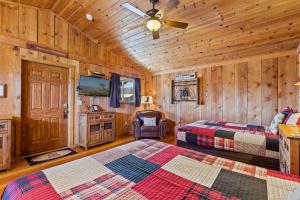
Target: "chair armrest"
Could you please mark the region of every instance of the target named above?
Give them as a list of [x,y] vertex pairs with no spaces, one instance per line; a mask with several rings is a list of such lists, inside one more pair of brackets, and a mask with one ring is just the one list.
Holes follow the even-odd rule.
[[166,134],[167,120],[165,119],[160,119],[159,124],[160,133],[160,137],[164,137]]
[[160,119],[159,124],[159,126],[164,125],[166,125],[167,121],[166,119]]
[[136,127],[141,127],[141,124],[139,120],[137,119],[133,121],[133,126]]

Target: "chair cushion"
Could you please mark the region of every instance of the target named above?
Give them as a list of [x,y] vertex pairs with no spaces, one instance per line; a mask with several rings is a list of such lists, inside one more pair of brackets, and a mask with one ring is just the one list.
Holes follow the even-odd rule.
[[142,126],[141,129],[142,132],[159,132],[159,126]]
[[148,118],[149,117],[144,117],[144,126],[156,126],[156,117]]
[[158,125],[160,120],[162,117],[162,113],[158,111],[150,110],[147,110],[143,111],[138,111],[136,114],[137,120],[138,118],[143,126],[144,122],[144,117],[151,118],[155,117],[156,119],[156,125]]

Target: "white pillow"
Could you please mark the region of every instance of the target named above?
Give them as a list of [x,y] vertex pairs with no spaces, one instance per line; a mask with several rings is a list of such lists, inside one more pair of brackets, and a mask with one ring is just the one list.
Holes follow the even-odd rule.
[[268,131],[269,131],[274,134],[277,134],[278,132],[278,125],[282,123],[285,116],[284,114],[280,113],[279,113],[275,115],[272,121],[270,127],[269,125]]
[[297,185],[294,190],[294,191],[289,193],[288,198],[288,200],[300,200],[300,185]]
[[291,114],[286,122],[286,124],[295,125],[297,124],[298,120],[300,117],[300,113],[294,113],[292,114]]
[[148,118],[144,117],[144,126],[156,126],[156,118],[155,117],[151,118]]

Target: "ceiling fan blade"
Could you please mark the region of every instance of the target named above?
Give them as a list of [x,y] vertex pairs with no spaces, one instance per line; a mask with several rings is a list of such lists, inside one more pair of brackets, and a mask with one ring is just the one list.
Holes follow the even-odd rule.
[[169,20],[164,20],[164,22],[166,25],[178,28],[185,29],[188,27],[188,23],[181,22]]
[[144,18],[150,18],[150,16],[145,13],[132,5],[128,3],[125,3],[121,4],[122,7],[127,9]]
[[159,31],[153,31],[152,33],[154,41],[155,40],[160,38],[159,33]]
[[178,5],[179,5],[180,1],[178,0],[169,0],[167,4],[156,13],[156,14],[154,15],[160,19],[162,19],[168,11],[174,8]]
[[121,30],[124,32],[128,32],[141,27],[144,26],[144,23],[140,24],[139,24],[127,27]]

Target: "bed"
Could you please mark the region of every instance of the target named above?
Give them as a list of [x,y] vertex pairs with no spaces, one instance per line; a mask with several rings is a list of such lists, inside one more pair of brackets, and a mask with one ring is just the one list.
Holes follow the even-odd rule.
[[279,154],[279,139],[278,135],[266,132],[265,126],[261,126],[242,124],[232,123],[217,121],[213,121],[201,120],[199,121],[185,125],[179,128],[177,132],[177,143],[181,144],[178,146],[183,146],[182,144],[185,143],[193,144],[199,146],[241,153],[248,154],[265,158],[275,159],[278,160]]
[[270,170],[206,154],[157,141],[147,139],[137,141],[77,160],[25,176],[11,182],[7,186],[3,194],[2,199],[8,200],[31,199],[174,199],[206,199],[223,200],[228,199],[233,200],[238,199],[281,200],[289,198],[296,194],[299,190],[300,177],[293,176]]

